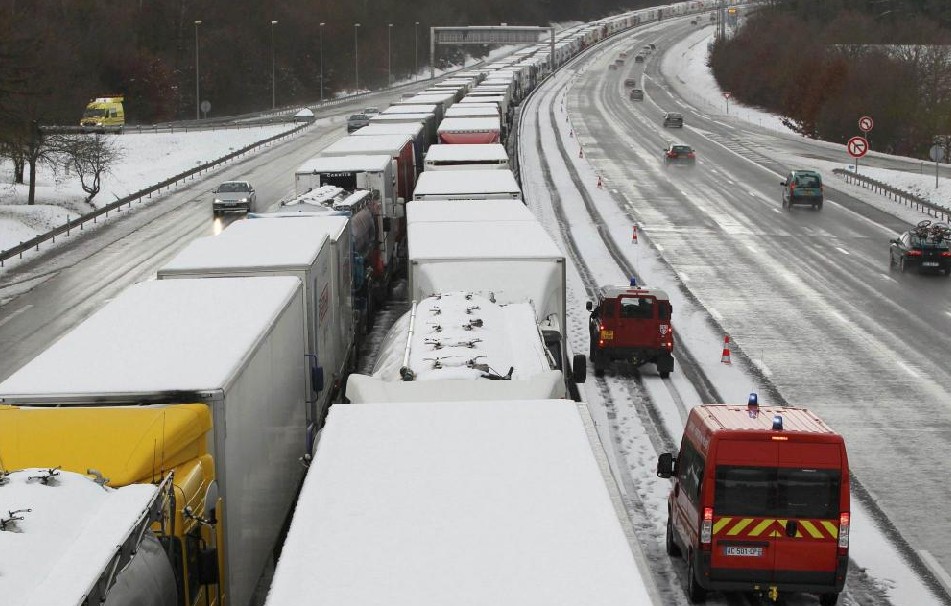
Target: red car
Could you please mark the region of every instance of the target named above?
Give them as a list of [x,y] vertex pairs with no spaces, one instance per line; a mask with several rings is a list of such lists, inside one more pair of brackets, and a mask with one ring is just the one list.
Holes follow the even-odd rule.
[[671,322],[672,307],[666,293],[657,289],[633,286],[605,286],[600,289],[597,304],[588,301],[585,308],[591,312],[589,321],[590,351],[589,356],[595,368],[595,376],[603,376],[607,366],[616,360],[629,361],[636,367],[646,363],[654,363],[661,378],[667,378],[674,367],[673,348],[673,328]]

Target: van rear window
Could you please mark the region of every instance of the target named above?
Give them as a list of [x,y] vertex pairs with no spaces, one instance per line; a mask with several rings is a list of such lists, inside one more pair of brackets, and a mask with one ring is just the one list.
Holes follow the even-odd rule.
[[840,470],[725,466],[719,466],[716,471],[714,510],[718,515],[803,518],[812,519],[836,519],[839,515],[839,506],[841,474]]

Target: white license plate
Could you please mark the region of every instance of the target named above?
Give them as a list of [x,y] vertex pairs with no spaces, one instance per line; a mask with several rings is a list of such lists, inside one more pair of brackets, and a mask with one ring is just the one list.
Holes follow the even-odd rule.
[[936,267],[940,264],[938,262],[928,261],[922,263],[923,266],[928,267]]
[[725,556],[757,557],[761,557],[763,549],[762,547],[749,547],[727,546],[723,548]]

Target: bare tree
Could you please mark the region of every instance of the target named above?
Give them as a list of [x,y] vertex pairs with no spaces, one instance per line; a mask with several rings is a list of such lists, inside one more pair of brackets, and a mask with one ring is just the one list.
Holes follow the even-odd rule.
[[63,137],[58,147],[61,154],[65,156],[67,165],[72,167],[79,177],[82,189],[87,195],[85,201],[91,204],[92,199],[100,192],[102,176],[109,172],[111,166],[121,158],[121,151],[115,141],[115,137],[111,135],[93,134],[95,135]]

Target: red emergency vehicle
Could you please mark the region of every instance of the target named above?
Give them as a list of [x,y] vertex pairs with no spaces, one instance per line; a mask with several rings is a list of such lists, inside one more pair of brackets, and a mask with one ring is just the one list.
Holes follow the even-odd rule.
[[597,303],[587,302],[586,309],[591,312],[589,322],[590,351],[589,356],[594,366],[596,376],[602,376],[607,366],[617,359],[630,362],[636,367],[646,363],[655,363],[660,377],[667,378],[674,367],[673,348],[673,327],[671,321],[672,309],[668,295],[662,290],[634,285],[633,279],[631,286],[602,286],[599,291]]
[[687,564],[687,594],[691,602],[702,602],[708,590],[751,591],[776,599],[780,591],[816,593],[822,606],[834,605],[845,583],[848,561],[850,509],[848,465],[844,439],[813,413],[805,408],[760,406],[752,393],[748,405],[700,405],[690,411],[677,458],[666,452],[658,458],[657,475],[674,480],[669,496],[666,548],[670,556],[683,556]]

